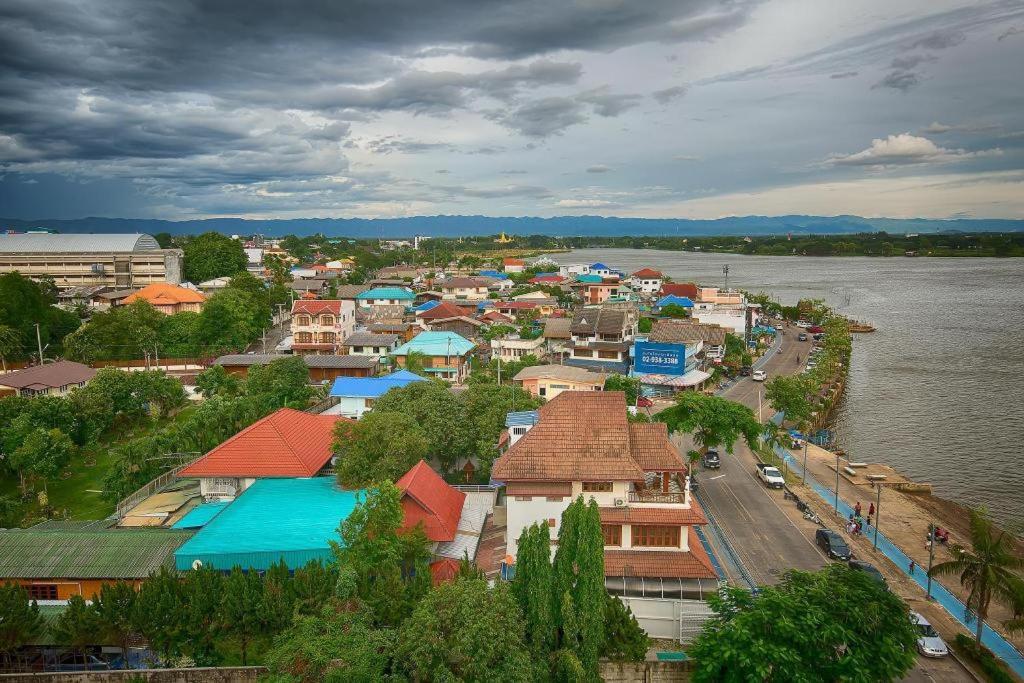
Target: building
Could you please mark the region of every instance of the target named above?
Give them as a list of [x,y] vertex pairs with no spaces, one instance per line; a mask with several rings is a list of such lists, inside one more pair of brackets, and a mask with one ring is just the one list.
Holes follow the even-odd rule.
[[328,287],[326,280],[312,279],[296,279],[287,284],[291,290],[304,299],[314,299],[319,297],[327,291]]
[[568,279],[580,275],[588,275],[590,272],[590,268],[589,264],[568,264],[564,265],[559,265],[558,274]]
[[602,391],[608,375],[601,372],[594,372],[578,367],[563,365],[542,365],[524,368],[512,379],[532,395],[550,400],[566,391]]
[[476,313],[476,304],[471,302],[457,303],[452,301],[422,303],[415,312],[416,320],[425,328],[434,321],[464,316],[469,317]]
[[572,336],[567,363],[577,366],[625,374],[628,370],[630,343],[635,335],[637,322],[635,316],[628,309],[603,306],[588,306],[578,310],[571,323],[570,330]]
[[726,328],[732,333],[745,339],[750,319],[748,311],[742,304],[723,305],[697,302],[691,312],[691,317],[703,324],[716,325]]
[[641,381],[643,394],[650,396],[669,396],[683,390],[700,390],[711,375],[701,368],[705,364],[703,334],[697,326],[687,321],[669,319],[656,321],[647,339],[636,339],[632,349],[633,367],[630,374]]
[[455,277],[447,279],[439,284],[443,299],[454,299],[479,301],[488,299],[490,285],[497,281],[493,278],[468,276],[470,277]]
[[414,323],[401,321],[403,322],[379,322],[368,324],[367,328],[370,332],[380,334],[398,334],[403,342],[410,340],[420,332],[421,328]]
[[146,301],[163,314],[170,315],[182,312],[200,312],[207,298],[201,292],[167,283],[155,283],[146,286],[123,299],[123,305],[129,305],[136,301]]
[[743,301],[743,297],[742,292],[722,290],[716,287],[699,287],[697,293],[697,301],[713,304],[726,305],[742,305]]
[[614,274],[611,268],[600,262],[589,265],[589,274],[598,276],[604,278],[612,276]]
[[205,499],[230,499],[238,495],[260,478],[314,477],[330,464],[333,456],[333,431],[338,421],[346,419],[337,415],[316,415],[288,408],[282,408],[245,428],[178,472],[178,478],[197,478],[200,482],[200,492]]
[[398,346],[400,338],[398,334],[378,334],[370,332],[355,332],[344,340],[344,345],[349,355],[358,355],[379,357],[388,355]]
[[359,306],[364,307],[391,306],[411,306],[415,299],[415,295],[412,290],[406,287],[376,287],[360,293],[355,297]]
[[103,584],[125,581],[136,587],[153,572],[171,565],[173,552],[191,537],[191,532],[162,529],[111,529],[107,520],[96,522],[48,521],[30,528],[0,530],[0,582],[18,584],[25,587],[31,599],[39,601],[66,601],[76,594],[92,600]]
[[336,298],[342,300],[347,300],[355,302],[358,295],[370,289],[369,285],[338,285],[336,288]]
[[668,306],[672,305],[681,307],[685,309],[690,310],[694,308],[694,303],[690,298],[677,296],[673,294],[669,294],[662,297],[654,304],[654,308],[658,311]]
[[424,321],[426,328],[431,331],[450,332],[454,333],[471,340],[476,339],[480,336],[485,323],[467,316],[456,316],[456,317],[433,319]]
[[95,376],[96,370],[80,363],[68,361],[57,361],[10,372],[0,375],[0,396],[9,395],[29,396],[46,395],[63,395],[78,387],[83,387]]
[[334,381],[329,395],[338,399],[338,404],[328,409],[325,413],[345,416],[349,418],[358,419],[373,407],[375,401],[393,388],[400,388],[414,382],[429,381],[425,378],[405,370],[399,370],[380,377],[352,378],[339,378]]
[[568,356],[571,352],[572,335],[571,332],[572,320],[568,318],[548,318],[543,321],[544,326],[543,331],[543,336],[546,340],[549,355],[555,358],[563,358]]
[[517,258],[504,258],[502,263],[504,272],[509,273],[521,273],[525,271],[526,265],[525,261]]
[[698,296],[698,288],[696,284],[692,283],[663,283],[659,292],[661,296],[673,295],[680,297],[686,297],[692,300],[696,300]]
[[0,273],[16,271],[29,278],[52,278],[58,288],[92,285],[102,285],[118,288],[141,287],[155,282],[181,283],[182,253],[181,249],[161,249],[155,238],[147,234],[70,234],[28,233],[24,234],[0,234]]
[[676,319],[663,319],[654,322],[652,329],[647,338],[650,342],[667,343],[677,343],[681,342],[690,343],[697,341],[702,342],[702,349],[706,357],[724,357],[727,329],[717,325],[702,323],[693,319],[680,320]]
[[343,340],[352,335],[355,329],[355,304],[348,300],[314,300],[312,301],[297,301],[293,303],[291,311],[291,333],[293,337],[292,351],[298,355],[315,354],[337,354]]
[[633,290],[645,296],[654,296],[660,292],[663,282],[663,276],[661,272],[650,268],[644,268],[633,273],[631,280]]
[[539,359],[545,356],[546,342],[542,335],[532,339],[521,337],[517,334],[508,337],[491,339],[490,346],[492,359],[499,358],[504,362],[518,361],[528,356],[532,356]]
[[457,334],[450,332],[425,331],[421,333],[395,350],[393,354],[399,367],[406,367],[408,353],[417,352],[424,355],[424,370],[431,375],[450,382],[459,383],[468,375],[471,353],[475,346],[472,342]]
[[[380,369],[379,357],[362,355],[307,354],[302,357],[309,368],[309,383],[316,384],[330,382],[339,377],[369,377],[375,375]],[[218,358],[213,364],[222,366],[231,374],[243,377],[247,376],[250,368],[255,365],[266,365],[278,359],[289,357],[283,354],[230,354]]]
[[549,527],[552,540],[557,540],[563,511],[579,495],[599,505],[605,548],[605,584],[610,593],[626,599],[643,627],[656,636],[655,618],[667,599],[698,602],[718,589],[718,575],[695,530],[708,522],[696,500],[690,495],[688,469],[662,423],[629,423],[625,395],[621,392],[564,392],[538,409],[536,425],[524,424],[508,449],[494,462],[492,477],[506,486],[506,543],[508,555],[515,556],[522,530],[538,522]]
[[518,319],[522,316],[535,315],[538,313],[538,306],[537,302],[529,300],[521,301],[497,301],[494,306],[495,310],[504,315]]

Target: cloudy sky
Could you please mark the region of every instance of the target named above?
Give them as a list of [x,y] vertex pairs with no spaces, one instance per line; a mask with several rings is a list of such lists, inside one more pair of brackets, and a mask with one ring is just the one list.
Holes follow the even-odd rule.
[[444,214],[687,217],[797,213],[831,215],[1024,218],[1024,0],[973,2],[950,0],[430,0],[219,1],[215,0],[4,0],[0,9],[0,216],[16,218],[245,216],[254,218]]

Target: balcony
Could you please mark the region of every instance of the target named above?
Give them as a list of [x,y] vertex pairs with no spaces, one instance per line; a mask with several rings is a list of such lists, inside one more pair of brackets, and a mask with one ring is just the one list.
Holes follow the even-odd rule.
[[685,493],[679,492],[665,492],[658,490],[645,490],[629,491],[628,498],[630,503],[669,504],[684,504],[686,501]]

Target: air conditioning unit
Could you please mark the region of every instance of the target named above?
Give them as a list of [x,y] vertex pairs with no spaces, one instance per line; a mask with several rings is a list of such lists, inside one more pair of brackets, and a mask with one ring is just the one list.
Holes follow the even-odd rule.
[[625,507],[626,503],[625,499],[621,498],[615,498],[614,501],[614,506],[617,507]]

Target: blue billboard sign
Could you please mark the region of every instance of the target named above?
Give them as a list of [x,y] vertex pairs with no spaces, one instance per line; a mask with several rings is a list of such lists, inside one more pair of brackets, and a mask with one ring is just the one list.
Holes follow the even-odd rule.
[[634,369],[637,373],[681,376],[685,374],[685,345],[681,344],[651,342],[647,341],[637,341],[635,345]]

